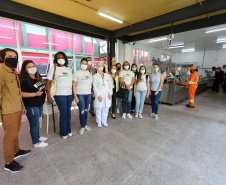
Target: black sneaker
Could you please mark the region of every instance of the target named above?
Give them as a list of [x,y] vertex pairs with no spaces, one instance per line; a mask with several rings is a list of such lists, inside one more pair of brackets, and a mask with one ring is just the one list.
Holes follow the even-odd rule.
[[95,116],[95,113],[90,111],[88,112],[93,116]]
[[13,160],[11,163],[7,164],[5,164],[4,170],[7,171],[9,171],[13,173],[16,173],[22,170],[23,168],[24,167],[20,165],[20,164]]
[[31,150],[19,150],[18,152],[14,154],[14,159],[17,159],[21,157],[26,156],[30,154]]

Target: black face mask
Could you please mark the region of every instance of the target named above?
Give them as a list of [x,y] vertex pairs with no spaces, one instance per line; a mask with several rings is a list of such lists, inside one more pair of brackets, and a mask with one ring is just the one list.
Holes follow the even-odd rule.
[[14,58],[7,58],[6,57],[5,62],[11,66],[11,67],[16,68],[18,63],[18,59]]
[[121,67],[117,67],[117,70],[121,70]]

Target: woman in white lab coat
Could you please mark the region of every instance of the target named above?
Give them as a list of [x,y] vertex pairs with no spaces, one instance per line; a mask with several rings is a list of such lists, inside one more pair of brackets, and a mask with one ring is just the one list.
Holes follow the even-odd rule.
[[103,68],[104,66],[102,62],[98,62],[96,68],[97,66],[97,72],[94,76],[93,74],[93,85],[95,96],[95,100],[94,105],[96,108],[96,119],[97,125],[98,127],[102,127],[102,125],[106,127],[108,126],[107,121],[108,113],[110,105],[111,107],[112,89],[112,83],[110,78],[108,74],[104,73],[103,72]]

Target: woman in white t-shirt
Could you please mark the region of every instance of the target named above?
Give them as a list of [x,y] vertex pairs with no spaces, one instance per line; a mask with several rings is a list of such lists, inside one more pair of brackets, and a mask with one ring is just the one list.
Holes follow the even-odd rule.
[[[133,85],[135,81],[134,72],[129,70],[130,69],[130,65],[128,61],[125,61],[123,64],[123,68],[124,70],[120,72],[119,77],[119,81],[122,86],[122,88],[126,88],[128,91],[128,98],[126,99],[122,99],[122,103],[123,113],[122,118],[125,118],[127,116],[128,118],[132,118],[131,114],[130,116],[130,111],[132,99],[133,89]],[[127,100],[127,105],[126,103]]]
[[[72,94],[72,73],[69,67],[68,66],[68,60],[66,55],[63,52],[59,52],[55,54],[54,61],[54,66],[50,68],[49,72],[48,72],[46,85],[47,93],[47,99],[49,103],[53,104],[53,100],[51,96],[50,95],[50,84],[53,79],[53,77],[56,81],[56,93],[54,97],[55,100],[60,112],[60,134],[62,138],[66,139],[70,136],[73,136],[73,133],[71,133],[71,114]],[[55,70],[55,74],[54,76],[54,72]]]
[[135,117],[137,118],[139,115],[139,118],[142,118],[142,113],[144,105],[145,99],[149,97],[150,86],[150,82],[149,77],[150,76],[146,75],[146,68],[145,66],[141,66],[139,70],[139,72],[136,78],[136,82],[134,86],[134,95],[136,99],[136,112]]
[[79,116],[80,120],[81,128],[79,132],[80,135],[84,133],[85,130],[90,131],[91,129],[91,128],[87,126],[87,119],[88,115],[87,111],[91,100],[91,96],[92,80],[92,74],[87,70],[88,62],[87,64],[87,59],[83,58],[80,63],[81,69],[81,70],[76,71],[73,76],[73,93],[75,98],[75,102],[78,104],[79,110]]

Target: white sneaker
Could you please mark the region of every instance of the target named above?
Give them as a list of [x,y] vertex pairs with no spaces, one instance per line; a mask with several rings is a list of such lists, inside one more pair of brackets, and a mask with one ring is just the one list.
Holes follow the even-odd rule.
[[155,115],[155,120],[158,120],[158,115]]
[[151,116],[150,117],[154,118],[155,116],[155,114],[153,113],[149,115]]
[[122,118],[126,118],[126,113],[123,113]]
[[66,136],[62,136],[63,139],[68,139],[68,135]]
[[107,123],[103,123],[101,124],[105,127],[108,127],[108,124]]
[[100,122],[99,124],[98,122],[97,127],[101,128],[102,126]]
[[117,108],[117,114],[121,113],[120,112],[119,108]]
[[128,118],[132,119],[132,117],[128,112],[127,116]]
[[41,144],[34,144],[34,148],[44,148],[48,146],[48,143],[42,142],[39,143]]
[[139,113],[139,118],[142,119],[143,118],[141,113]]
[[74,134],[72,133],[68,133],[69,138],[70,137],[74,136]]
[[85,130],[90,131],[91,131],[91,128],[90,127],[86,125],[85,128]]
[[79,131],[79,133],[80,135],[84,134],[85,128],[81,128]]
[[40,142],[44,142],[48,140],[48,138],[46,137],[41,137],[39,138]]
[[135,116],[135,118],[138,118],[138,113],[136,113]]

